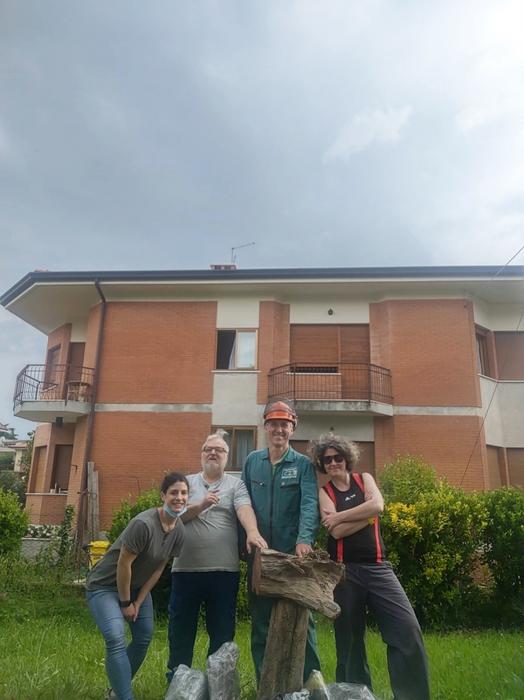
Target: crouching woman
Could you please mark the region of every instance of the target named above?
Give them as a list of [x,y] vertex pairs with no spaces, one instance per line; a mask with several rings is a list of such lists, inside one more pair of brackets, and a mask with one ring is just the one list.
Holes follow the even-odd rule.
[[[135,516],[101,559],[88,574],[86,586],[87,602],[96,624],[104,638],[106,649],[105,665],[111,687],[106,697],[133,700],[131,681],[145,658],[153,633],[153,606],[150,592],[157,582],[169,560],[180,554],[184,538],[184,526],[179,517],[185,511],[188,497],[188,483],[186,477],[179,473],[169,473],[164,478],[160,488],[162,506],[148,509]],[[130,626],[131,642],[126,647],[125,622]]]
[[429,692],[427,660],[419,624],[405,592],[385,556],[384,546],[380,532],[379,517],[383,509],[383,498],[371,474],[353,472],[359,457],[357,446],[345,438],[327,433],[311,444],[312,457],[318,471],[330,478],[320,491],[319,498],[322,522],[328,529],[328,552],[332,560],[343,562],[345,566],[345,578],[335,587],[334,598],[341,608],[341,615],[334,622],[337,660],[336,681],[364,684],[372,688],[365,646],[366,608],[372,611],[387,649],[388,669],[394,697],[398,700],[428,700]]

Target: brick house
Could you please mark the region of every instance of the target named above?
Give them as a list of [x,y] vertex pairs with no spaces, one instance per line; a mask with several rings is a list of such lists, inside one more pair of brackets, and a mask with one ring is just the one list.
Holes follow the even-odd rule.
[[87,461],[93,462],[99,476],[101,523],[106,527],[119,500],[157,483],[166,469],[198,470],[202,439],[214,428],[227,428],[232,443],[230,470],[240,469],[247,452],[265,444],[260,419],[268,397],[286,397],[295,401],[301,419],[293,440],[297,449],[305,450],[308,440],[329,429],[349,436],[361,445],[363,469],[374,471],[401,452],[422,456],[452,482],[476,490],[508,484],[524,485],[524,331],[524,267],[459,267],[164,271],[152,272],[30,272],[0,298],[6,308],[48,336],[47,354],[41,365],[28,365],[18,374],[14,398],[14,415],[39,422],[26,502],[34,523],[60,522],[66,504],[79,505],[80,493],[85,492]]

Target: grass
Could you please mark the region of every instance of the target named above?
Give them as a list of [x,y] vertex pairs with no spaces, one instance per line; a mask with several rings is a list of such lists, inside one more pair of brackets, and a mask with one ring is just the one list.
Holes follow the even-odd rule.
[[[11,590],[0,597],[0,700],[101,700],[107,683],[105,675],[103,642],[90,617],[84,602],[82,590],[50,581],[26,580],[17,587],[8,586],[0,579],[0,590]],[[524,632],[485,631],[425,635],[430,663],[432,700],[524,700]],[[134,683],[136,700],[159,700],[164,697],[167,632],[165,620],[159,620],[148,656]],[[369,661],[373,674],[375,693],[384,700],[392,698],[387,673],[385,647],[376,633],[370,632],[367,641]],[[243,621],[238,627],[236,640],[240,648],[240,673],[243,698],[251,700],[255,697],[254,676],[249,650],[249,624]],[[335,660],[332,630],[328,623],[320,623],[318,628],[320,652],[325,680],[333,681]],[[194,665],[204,669],[207,640],[201,631],[197,641]]]

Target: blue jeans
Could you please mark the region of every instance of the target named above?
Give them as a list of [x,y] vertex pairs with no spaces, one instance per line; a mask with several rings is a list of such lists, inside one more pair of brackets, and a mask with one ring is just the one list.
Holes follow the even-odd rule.
[[153,635],[153,607],[150,593],[146,598],[140,608],[137,620],[129,623],[132,639],[126,649],[125,625],[126,621],[123,616],[119,604],[118,592],[105,589],[99,589],[86,592],[87,603],[97,626],[104,637],[106,648],[106,657],[105,662],[107,675],[112,688],[119,700],[133,700],[131,681],[143,662]]

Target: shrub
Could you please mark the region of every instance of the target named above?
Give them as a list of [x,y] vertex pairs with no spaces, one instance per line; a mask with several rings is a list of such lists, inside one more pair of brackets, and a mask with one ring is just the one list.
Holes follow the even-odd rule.
[[0,469],[5,470],[13,470],[14,466],[15,456],[15,452],[0,452]]
[[520,596],[524,588],[524,490],[513,487],[499,489],[487,492],[482,496],[487,515],[483,553],[483,559],[488,565],[492,573],[497,593],[500,598]]
[[157,507],[162,504],[158,489],[150,489],[139,494],[133,504],[130,496],[128,500],[121,502],[120,508],[113,513],[113,518],[112,525],[108,533],[108,538],[111,543],[115,541],[128,524],[130,520],[141,512],[152,507]]
[[59,525],[43,524],[36,525],[34,524],[29,524],[25,535],[26,537],[35,538],[49,539],[55,536],[59,529]]
[[424,493],[416,503],[391,503],[386,507],[382,521],[382,529],[388,555],[413,605],[422,621],[433,626],[444,627],[471,622],[473,617],[473,607],[479,603],[480,592],[473,579],[477,552],[482,544],[487,515],[481,497],[443,484],[435,490]]
[[385,465],[379,475],[380,486],[386,502],[395,503],[413,504],[423,495],[437,490],[440,482],[434,469],[420,458],[408,455],[402,456],[398,455],[394,462]]
[[22,507],[25,503],[25,484],[20,474],[9,469],[0,470],[0,486],[4,491],[14,493],[17,497],[19,502]]
[[6,492],[0,488],[0,554],[6,554],[18,552],[20,548],[21,540],[25,533],[27,528],[27,515],[21,508],[18,500],[15,494]]

